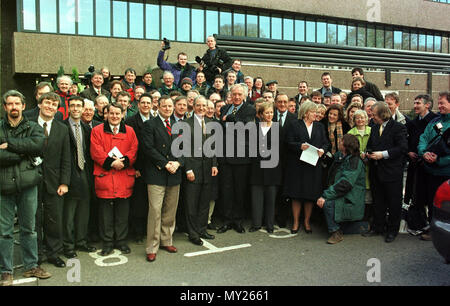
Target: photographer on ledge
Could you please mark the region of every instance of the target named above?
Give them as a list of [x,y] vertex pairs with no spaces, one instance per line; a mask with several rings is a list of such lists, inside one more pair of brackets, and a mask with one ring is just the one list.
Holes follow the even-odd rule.
[[196,57],[196,60],[200,65],[198,69],[200,71],[204,71],[208,85],[212,86],[215,76],[230,68],[232,64],[232,60],[225,50],[220,48],[216,47],[216,41],[215,37],[211,35],[207,37],[207,41],[208,49],[202,58]]
[[177,64],[165,62],[164,57],[165,51],[170,49],[170,42],[165,38],[161,43],[161,51],[159,51],[157,59],[157,65],[164,71],[169,71],[173,74],[174,78],[174,82],[178,88],[182,80],[187,77],[191,79],[191,80],[195,80],[196,76],[196,69],[187,62],[187,54],[183,52],[180,52],[177,57],[178,61]]

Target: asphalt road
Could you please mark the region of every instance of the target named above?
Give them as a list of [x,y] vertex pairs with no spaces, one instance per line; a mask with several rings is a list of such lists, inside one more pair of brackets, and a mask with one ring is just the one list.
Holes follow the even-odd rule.
[[[95,254],[78,253],[78,265],[64,268],[57,268],[45,262],[42,266],[54,275],[49,279],[26,283],[26,285],[51,286],[305,286],[353,285],[364,286],[394,286],[398,285],[411,286],[450,286],[450,265],[446,265],[431,243],[423,241],[408,234],[400,234],[393,243],[387,244],[382,237],[365,238],[360,235],[344,235],[344,241],[336,245],[326,245],[328,234],[324,224],[312,224],[313,234],[306,234],[303,230],[293,237],[287,230],[276,232],[271,236],[264,231],[241,234],[231,230],[223,234],[216,234],[216,240],[209,240],[209,247],[192,245],[185,234],[175,232],[174,243],[179,253],[171,254],[163,250],[159,251],[155,262],[150,263],[145,260],[145,246],[129,243],[132,250],[130,254],[96,261]],[[16,269],[15,280],[21,279],[22,269]],[[205,254],[187,257],[199,251],[209,251]],[[121,263],[114,266],[100,266],[106,264]]]

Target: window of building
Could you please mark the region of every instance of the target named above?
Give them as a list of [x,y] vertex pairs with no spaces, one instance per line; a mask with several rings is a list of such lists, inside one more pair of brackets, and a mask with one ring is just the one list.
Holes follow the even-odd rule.
[[402,49],[402,32],[400,31],[394,31],[394,49]]
[[192,41],[195,42],[202,42],[204,41],[205,33],[205,29],[204,24],[205,18],[204,9],[203,11],[201,7],[194,6],[191,11],[192,17],[192,23],[191,21],[192,29]]
[[245,17],[245,13],[241,12],[237,13],[234,13],[233,16],[233,35],[236,36],[242,36],[242,37],[246,36]]
[[110,36],[111,34],[111,1],[109,0],[97,0],[95,1],[96,7],[96,11],[95,9],[96,14],[95,19],[96,17],[96,35],[103,36]]
[[439,35],[435,35],[434,38],[434,52],[438,52],[438,53],[442,52],[442,43],[441,36]]
[[59,33],[66,34],[75,34],[75,26],[76,10],[75,1],[71,0],[59,0]]
[[333,23],[328,23],[327,28],[327,43],[330,44],[337,44],[337,25]]
[[176,40],[186,42],[190,41],[190,9],[186,7],[177,7],[176,10]]
[[262,38],[270,38],[270,32],[271,34],[270,25],[270,17],[265,15],[260,15],[259,18],[259,37]]
[[219,27],[218,18],[219,14],[218,11],[210,8],[206,11],[206,33],[205,41],[208,36],[219,33]]
[[416,51],[418,50],[418,46],[419,38],[417,33],[411,33],[410,38],[410,50]]
[[40,4],[39,11],[40,9],[40,31],[43,32],[53,33],[57,33],[57,23],[56,4],[56,0],[42,0],[38,3]]
[[367,47],[376,47],[376,32],[374,27],[372,26],[368,26],[367,29]]
[[357,29],[357,46],[365,47],[366,45],[366,26],[361,24],[358,24]]
[[24,30],[35,31],[37,30],[36,25],[36,1],[34,0],[23,0],[23,8],[22,6],[23,12],[23,18],[22,16]]
[[127,6],[127,2],[123,1],[113,1],[113,36],[116,37],[120,37],[124,38],[128,36],[128,21]]
[[222,35],[232,35],[232,15],[230,10],[223,11],[221,9],[219,17],[220,23],[219,33]]
[[381,27],[376,27],[376,47],[379,48],[383,48],[385,47],[384,42],[384,29]]
[[341,24],[343,23],[339,24],[338,25],[338,45],[347,45],[347,28],[346,24]]
[[258,16],[256,15],[247,14],[246,19],[247,17],[247,37],[254,37],[254,38],[258,37]]
[[434,35],[430,34],[427,34],[426,37],[426,51],[431,52],[435,51],[434,50]]
[[349,23],[348,26],[347,31],[348,29],[348,45],[351,46],[356,46],[357,44],[357,29],[355,24]]
[[394,47],[394,43],[393,32],[392,28],[385,28],[385,48],[393,49]]
[[281,16],[277,15],[275,15],[271,17],[271,38],[279,40],[282,39],[282,20]]
[[442,52],[445,53],[449,53],[449,37],[447,36],[442,36]]
[[409,50],[410,48],[410,33],[408,32],[403,31],[402,34],[402,49],[405,50]]
[[315,22],[311,20],[307,20],[306,23],[306,41],[309,42],[316,42],[316,24]]
[[295,40],[297,41],[301,41],[301,42],[305,41],[305,20],[301,19],[295,19]]
[[94,33],[94,1],[92,0],[79,0],[78,9],[78,34],[81,35],[93,35]]
[[144,4],[142,3],[138,3],[130,2],[129,5],[130,14],[129,12],[130,20],[130,25],[129,29],[130,33],[130,38],[144,38]]
[[151,39],[160,40],[160,9],[159,5],[153,4],[146,4],[145,7],[145,12],[146,20],[145,29],[146,37],[147,39]]
[[327,41],[327,25],[325,20],[318,20],[317,23],[317,43],[326,43]]
[[426,51],[426,37],[425,33],[419,33],[418,40],[418,50],[421,51]]
[[294,20],[289,18],[283,18],[283,39],[286,40],[294,40]]

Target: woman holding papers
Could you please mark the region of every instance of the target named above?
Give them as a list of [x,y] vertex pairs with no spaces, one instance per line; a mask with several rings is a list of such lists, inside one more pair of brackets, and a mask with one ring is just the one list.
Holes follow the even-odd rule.
[[263,161],[268,161],[274,158],[273,151],[278,149],[273,147],[272,141],[280,139],[279,135],[281,127],[277,126],[277,129],[273,128],[273,124],[279,124],[272,121],[274,114],[274,108],[273,103],[265,102],[260,105],[257,113],[260,120],[258,132],[258,157],[252,159],[250,182],[252,197],[252,226],[249,230],[250,233],[258,230],[262,227],[263,216],[265,216],[265,222],[267,233],[273,233],[274,226],[275,204],[279,186],[281,186],[283,177],[281,163],[279,161],[275,167],[265,167],[262,164]]
[[[287,130],[286,140],[287,152],[284,192],[286,196],[292,199],[293,223],[291,233],[296,234],[299,229],[299,217],[301,210],[301,203],[304,203],[305,213],[305,217],[304,224],[306,233],[311,233],[310,219],[313,207],[313,203],[321,196],[322,190],[322,175],[323,169],[320,158],[329,148],[329,142],[323,126],[320,122],[315,121],[317,105],[313,102],[307,101],[302,104],[299,110],[299,120],[293,121]],[[302,159],[303,152],[305,155]]]

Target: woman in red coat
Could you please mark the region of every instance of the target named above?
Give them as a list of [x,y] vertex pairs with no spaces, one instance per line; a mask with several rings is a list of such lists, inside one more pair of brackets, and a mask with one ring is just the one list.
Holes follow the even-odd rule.
[[130,126],[126,126],[123,122],[124,110],[120,104],[116,103],[112,103],[106,111],[108,112],[108,121],[93,128],[91,135],[91,156],[94,162],[95,191],[99,201],[99,223],[100,235],[103,241],[103,248],[100,254],[104,257],[113,251],[113,247],[117,248],[125,254],[130,253],[130,250],[126,243],[126,239],[128,232],[129,199],[132,195],[135,177],[135,169],[132,167],[136,160],[138,147],[138,141],[134,131]]

